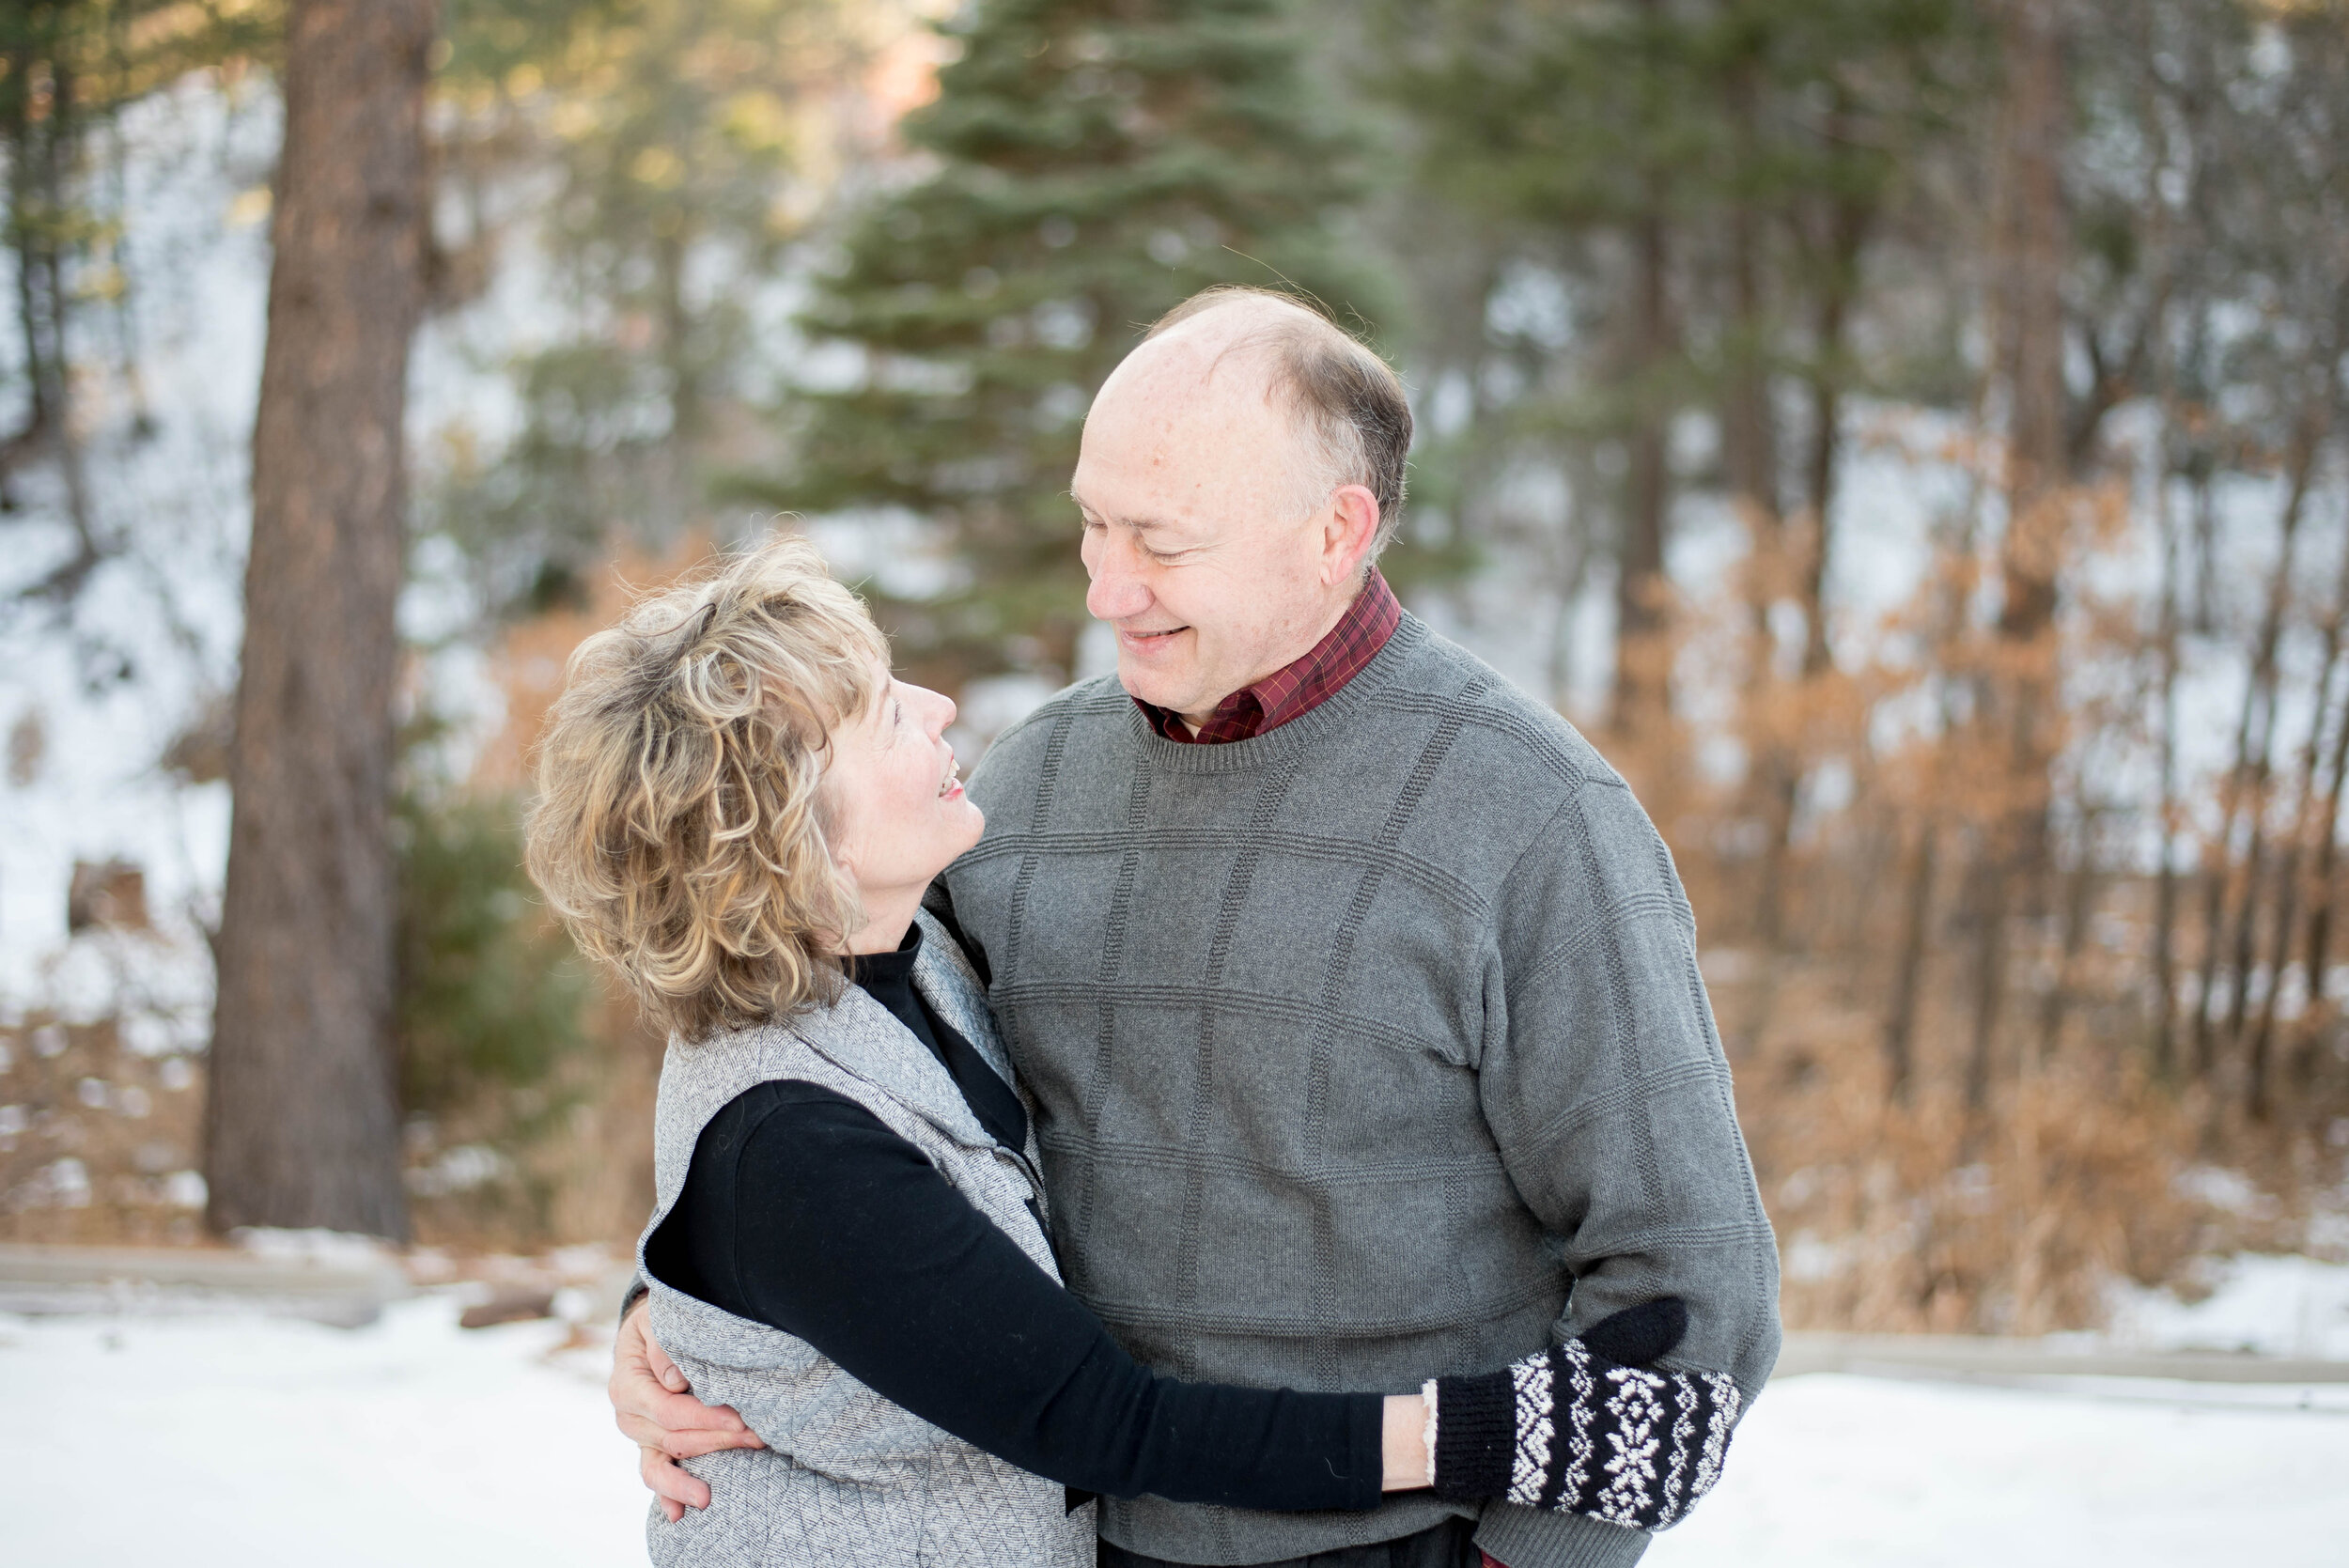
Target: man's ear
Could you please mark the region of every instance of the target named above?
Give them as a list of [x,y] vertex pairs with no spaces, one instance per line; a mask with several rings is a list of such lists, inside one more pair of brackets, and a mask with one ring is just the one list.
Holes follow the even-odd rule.
[[1322,578],[1325,585],[1333,585],[1358,576],[1378,530],[1381,513],[1378,500],[1367,487],[1348,484],[1332,491],[1324,526]]

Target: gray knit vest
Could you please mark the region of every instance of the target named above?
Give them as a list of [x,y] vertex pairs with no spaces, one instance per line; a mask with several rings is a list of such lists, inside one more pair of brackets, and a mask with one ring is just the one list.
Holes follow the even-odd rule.
[[[800,1338],[721,1311],[659,1281],[646,1266],[643,1248],[679,1197],[701,1129],[728,1102],[758,1083],[785,1079],[817,1083],[854,1100],[922,1152],[957,1190],[1057,1279],[1051,1250],[1027,1203],[1042,1204],[1034,1142],[1017,1154],[999,1146],[978,1122],[945,1067],[878,1001],[852,986],[832,1007],[695,1045],[672,1041],[663,1065],[656,1114],[656,1211],[638,1246],[638,1274],[650,1283],[650,1329],[706,1403],[731,1405],[769,1446],[763,1451],[727,1451],[685,1464],[710,1486],[713,1501],[673,1526],[653,1507],[646,1536],[655,1564],[765,1568],[1080,1568],[1095,1560],[1094,1508],[1066,1511],[1065,1489],[957,1439],[873,1391]],[[912,981],[931,1007],[1008,1079],[1011,1075],[977,980],[955,941],[924,914],[925,939]]]
[[[1693,920],[1664,845],[1621,779],[1566,722],[1410,615],[1367,668],[1325,702],[1271,732],[1226,745],[1183,745],[1155,735],[1113,678],[1070,688],[1000,738],[970,781],[988,831],[944,876],[957,922],[989,969],[990,1000],[1036,1119],[1066,1282],[1145,1365],[1187,1378],[1323,1390],[1411,1391],[1427,1376],[1496,1369],[1614,1309],[1667,1293],[1689,1300],[1692,1325],[1678,1359],[1758,1389],[1778,1347],[1776,1252],[1735,1121],[1729,1076],[1697,969]],[[1104,1538],[1154,1557],[1199,1564],[1262,1563],[1394,1538],[1462,1513],[1479,1513],[1478,1542],[1514,1568],[1629,1562],[1647,1544],[1640,1531],[1504,1504],[1450,1505],[1421,1491],[1365,1514],[1283,1514],[1144,1498],[1101,1503]]]

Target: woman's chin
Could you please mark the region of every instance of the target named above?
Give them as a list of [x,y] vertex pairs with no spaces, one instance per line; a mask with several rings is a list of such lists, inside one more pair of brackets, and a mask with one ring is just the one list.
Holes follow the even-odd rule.
[[949,836],[954,846],[948,863],[976,845],[984,832],[985,819],[981,810],[964,795],[958,785],[954,794],[943,799],[950,829]]

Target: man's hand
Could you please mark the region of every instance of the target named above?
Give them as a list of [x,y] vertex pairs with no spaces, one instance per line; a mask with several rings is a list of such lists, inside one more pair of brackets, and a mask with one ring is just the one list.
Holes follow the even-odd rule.
[[708,1485],[678,1467],[677,1461],[732,1448],[764,1448],[763,1442],[731,1407],[705,1405],[689,1391],[688,1381],[645,1328],[647,1303],[641,1301],[625,1315],[615,1343],[614,1367],[607,1389],[620,1431],[640,1446],[640,1473],[645,1484],[660,1498],[663,1514],[672,1524],[681,1520],[685,1507],[705,1508],[711,1498]]

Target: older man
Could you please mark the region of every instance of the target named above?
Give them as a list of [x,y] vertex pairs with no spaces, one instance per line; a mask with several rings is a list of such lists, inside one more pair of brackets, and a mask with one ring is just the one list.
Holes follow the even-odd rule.
[[[1398,524],[1410,414],[1388,366],[1318,315],[1276,295],[1219,289],[1179,307],[1115,370],[1090,410],[1074,484],[1093,613],[1116,629],[1119,675],[1066,691],[1001,738],[970,782],[988,833],[933,893],[987,970],[1008,1045],[1034,1097],[1066,1281],[1141,1360],[1188,1377],[1315,1389],[1411,1389],[1431,1376],[1497,1366],[1637,1301],[1678,1296],[1690,1319],[1673,1365],[1729,1374],[1750,1398],[1768,1374],[1778,1345],[1776,1252],[1735,1118],[1729,1078],[1696,966],[1692,918],[1666,848],[1621,780],[1567,723],[1401,609],[1374,563]],[[1644,1533],[1576,1514],[1452,1502],[1403,1493],[1373,1514],[1278,1515],[1143,1498],[1102,1504],[1104,1564],[1476,1564],[1550,1568],[1636,1560]],[[677,1454],[739,1440],[729,1421],[654,1385],[631,1319],[613,1389],[626,1429]],[[697,1502],[698,1484],[648,1452],[646,1479],[666,1495]]]

